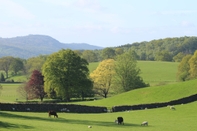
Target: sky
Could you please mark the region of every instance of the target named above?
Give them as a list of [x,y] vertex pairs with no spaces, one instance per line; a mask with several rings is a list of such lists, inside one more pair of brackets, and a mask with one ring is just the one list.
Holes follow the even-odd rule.
[[197,7],[196,9],[197,1],[195,0],[0,0],[0,37],[5,38],[10,38],[20,36],[26,36],[30,34],[43,35],[48,35],[63,43],[84,43],[104,47],[114,47],[127,44],[131,44],[135,42],[150,41],[152,40],[176,37],[193,36],[197,36]]

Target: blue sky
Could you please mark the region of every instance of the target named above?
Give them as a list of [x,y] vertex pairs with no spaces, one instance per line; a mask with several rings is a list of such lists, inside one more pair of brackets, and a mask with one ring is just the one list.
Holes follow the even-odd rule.
[[85,43],[105,47],[113,47],[136,42],[149,41],[155,39],[161,39],[169,37],[197,36],[197,7],[196,9],[197,1],[195,0],[0,0],[0,37],[5,38],[9,38],[19,36],[24,36],[32,34],[48,35],[63,43]]

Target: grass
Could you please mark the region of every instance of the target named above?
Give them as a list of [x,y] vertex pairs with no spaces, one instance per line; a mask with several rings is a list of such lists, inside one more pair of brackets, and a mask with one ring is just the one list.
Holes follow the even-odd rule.
[[167,102],[169,101],[178,99],[192,95],[197,93],[197,80],[190,80],[192,81],[183,82],[172,84],[165,85],[161,86],[150,87],[133,90],[128,92],[117,95],[104,99],[94,101],[84,102],[77,102],[77,104],[90,105],[99,106],[103,106],[110,107],[118,105],[131,105],[147,103],[163,102]]
[[[169,107],[160,108],[143,110],[138,110],[127,112],[105,113],[92,114],[62,113],[58,112],[59,118],[48,118],[48,113],[20,112],[0,111],[0,131],[7,131],[9,130],[20,131],[26,130],[31,131],[53,131],[51,130],[60,131],[64,130],[71,131],[87,131],[91,130],[98,131],[102,130],[107,131],[144,131],[142,130],[151,131],[163,131],[170,130],[174,131],[197,130],[197,123],[196,125],[197,117],[196,111],[197,107],[197,102],[187,104],[175,106],[176,110],[170,110]],[[117,105],[140,104],[145,103],[162,102],[169,101],[191,95],[197,93],[197,80],[194,80],[185,82],[175,83],[175,76],[176,70],[178,63],[158,62],[145,62],[141,61],[138,63],[141,67],[142,75],[145,81],[155,84],[161,83],[167,81],[175,84],[169,84],[161,86],[154,86],[135,90],[121,94],[105,99],[88,102],[81,102],[77,104],[80,104],[111,107],[112,106]],[[20,84],[1,84],[3,87],[0,97],[0,102],[13,102],[18,96],[16,90]],[[124,119],[125,125],[118,125],[113,122],[118,116],[122,116]],[[144,127],[140,126],[141,122],[145,121],[145,120],[149,122],[149,127]],[[94,63],[94,65],[90,65],[92,71],[96,68],[98,63]],[[87,128],[90,124],[93,128]],[[1,103],[0,106],[1,109]]]
[[150,83],[152,86],[165,84],[172,83],[176,82],[176,75],[178,67],[179,62],[173,62],[151,61],[138,61],[138,65],[141,70],[141,75],[145,82]]
[[[64,130],[71,131],[87,131],[91,130],[98,131],[102,130],[107,131],[138,131],[146,130],[147,131],[163,131],[170,130],[175,131],[196,130],[197,126],[196,122],[197,118],[196,110],[197,106],[197,102],[192,103],[183,105],[175,106],[176,110],[171,110],[167,107],[155,109],[142,110],[126,112],[111,113],[91,114],[87,114],[65,113],[58,113],[59,117],[58,119],[54,118],[48,118],[48,113],[20,112],[16,112],[0,111],[0,131],[6,131],[10,130],[19,131],[24,130],[35,131],[39,130],[46,131],[53,131],[51,130],[60,131]],[[118,125],[113,122],[118,116],[123,116],[125,125]],[[140,126],[141,122],[145,121],[145,120],[149,122],[149,127],[144,127]],[[87,128],[90,124],[93,128]]]
[[19,98],[19,94],[17,92],[17,88],[21,85],[19,84],[1,84],[3,88],[3,89],[0,94],[0,102],[15,102],[17,98],[18,100]]
[[[141,72],[140,76],[142,77],[145,82],[150,84],[152,86],[159,85],[163,85],[171,83],[175,83],[176,81],[176,74],[179,62],[171,62],[153,61],[138,61],[138,67],[140,68]],[[98,67],[99,62],[93,62],[95,63],[90,63],[89,66],[90,73]]]

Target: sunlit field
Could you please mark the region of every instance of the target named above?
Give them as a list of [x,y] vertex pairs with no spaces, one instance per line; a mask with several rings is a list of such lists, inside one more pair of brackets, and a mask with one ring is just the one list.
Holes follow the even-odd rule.
[[[91,130],[98,131],[104,130],[103,131],[144,131],[144,130],[149,131],[195,131],[197,128],[197,123],[196,125],[197,117],[196,110],[197,106],[197,102],[192,103],[183,105],[175,106],[176,110],[170,110],[169,107],[160,108],[134,111],[129,111],[114,113],[89,114],[64,113],[58,113],[59,118],[48,118],[48,113],[42,113],[20,112],[16,112],[0,111],[0,130],[3,131],[13,130],[16,131],[26,130],[33,131],[60,131],[64,130],[71,131],[87,131]],[[124,125],[118,125],[113,122],[118,116],[122,116],[124,119]],[[148,121],[149,125],[148,127],[139,125],[144,121]],[[92,128],[88,128],[89,124]]]
[[22,84],[1,84],[3,88],[3,90],[1,90],[0,97],[0,102],[16,102],[17,99],[20,99],[20,97],[17,91],[17,88]]
[[[176,75],[178,67],[179,62],[171,62],[153,61],[138,61],[138,66],[141,71],[140,75],[146,83],[148,83],[152,86],[159,85],[163,85],[171,83],[175,83],[176,81]],[[90,73],[94,70],[96,69],[99,64],[99,62],[94,62],[96,63],[90,63],[89,66]]]

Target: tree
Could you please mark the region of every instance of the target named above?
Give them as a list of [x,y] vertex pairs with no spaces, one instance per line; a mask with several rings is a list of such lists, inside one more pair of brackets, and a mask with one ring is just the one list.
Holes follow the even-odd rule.
[[10,67],[13,71],[15,75],[19,72],[19,71],[24,69],[24,65],[23,60],[22,60],[19,58],[13,58],[13,60],[11,64],[11,67]]
[[82,58],[86,59],[88,62],[96,62],[97,61],[97,57],[95,53],[93,51],[89,50],[85,50],[82,54]]
[[32,98],[32,94],[33,94],[31,90],[31,88],[30,90],[27,86],[27,83],[24,83],[20,85],[17,89],[18,94],[23,98],[27,99],[25,100],[27,101],[34,98],[33,96]]
[[139,76],[140,72],[140,70],[137,66],[137,62],[135,58],[136,57],[131,54],[134,54],[130,51],[127,52],[121,55],[117,56],[117,58],[115,64],[116,79],[117,87],[121,88],[118,90],[123,91],[129,91],[133,89],[149,86],[149,85],[144,83],[142,78]]
[[183,57],[187,56],[183,53],[182,52],[178,53],[175,57],[174,55],[173,59],[176,63],[177,62],[182,62],[180,61],[184,58]]
[[124,53],[124,50],[121,48],[116,48],[115,50],[115,54],[118,55],[120,55]]
[[21,97],[26,99],[26,101],[31,100],[35,98],[36,98],[33,88],[30,87],[26,81],[25,83],[21,84],[17,89],[17,91]]
[[36,70],[35,69],[32,73],[32,74],[28,82],[21,84],[22,85],[18,87],[17,92],[24,98],[26,98],[26,100],[29,100],[33,99],[38,98],[42,101],[43,101],[43,99],[46,93],[44,91],[44,82],[43,77],[40,71]]
[[47,58],[47,56],[43,55],[41,55],[37,57],[33,57],[28,59],[27,60],[25,63],[25,71],[28,76],[35,70],[41,71],[41,69],[43,65]]
[[0,69],[4,71],[5,71],[6,75],[6,78],[8,78],[8,73],[10,68],[11,62],[12,62],[14,58],[10,56],[8,56],[0,58]]
[[111,48],[107,47],[109,48],[105,48],[102,50],[102,54],[101,55],[103,60],[106,59],[112,59],[116,56],[115,51],[113,48]]
[[91,84],[87,84],[92,82],[90,80],[88,77],[89,75],[89,71],[87,66],[88,62],[84,59],[79,56],[73,51],[69,49],[65,50],[66,49],[63,49],[59,51],[48,56],[48,57],[42,68],[42,71],[44,76],[45,86],[44,84],[45,90],[48,94],[53,90],[56,91],[57,95],[58,96],[65,100],[70,101],[70,98],[74,96],[76,92],[79,92],[83,90],[91,90],[92,88]]
[[172,61],[172,57],[170,53],[170,52],[163,50],[165,51],[158,52],[155,57],[155,60],[158,61]]
[[197,49],[194,54],[189,60],[190,70],[189,71],[191,80],[192,79],[197,77],[197,61],[196,63],[197,59]]
[[36,70],[35,69],[32,73],[32,74],[30,78],[30,79],[27,84],[28,88],[30,88],[34,91],[32,93],[34,94],[35,98],[39,98],[42,102],[43,100],[43,99],[46,93],[44,91],[44,80],[42,75],[40,71]]
[[4,82],[5,80],[4,74],[2,72],[0,75],[0,82]]
[[107,96],[112,85],[112,79],[115,72],[114,71],[114,60],[112,59],[105,59],[107,60],[103,60],[98,66],[90,75],[90,76],[94,82],[94,90],[96,94],[100,94],[98,95],[105,97],[103,98],[107,98]]
[[184,57],[183,58],[179,65],[178,64],[177,78],[177,79],[181,81],[185,81],[190,79],[190,72],[189,74],[190,66],[189,61],[192,56],[193,55],[187,55]]

